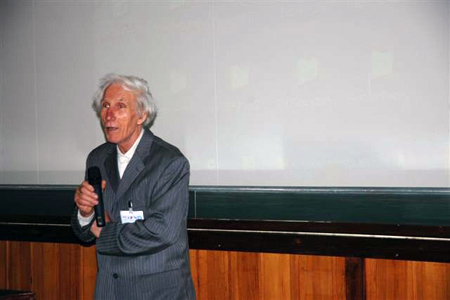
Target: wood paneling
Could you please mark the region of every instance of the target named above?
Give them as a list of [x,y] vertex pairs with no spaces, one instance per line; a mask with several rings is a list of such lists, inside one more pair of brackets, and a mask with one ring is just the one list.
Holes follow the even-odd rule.
[[345,288],[345,258],[317,256],[261,253],[253,253],[224,251],[191,250],[191,266],[198,299],[256,299],[260,300],[307,299],[346,299]]
[[31,260],[31,250],[30,252],[31,242],[8,242],[7,245],[7,279],[8,289],[25,290],[31,290],[32,278],[31,267],[33,262]]
[[80,250],[78,245],[66,244],[42,243],[31,243],[32,281],[31,289],[38,295],[40,299],[53,300],[61,299],[60,295],[64,295],[69,299],[79,299],[79,284],[80,254]]
[[[32,275],[33,280],[32,285],[32,290],[42,299],[55,300],[59,291],[59,266],[60,268],[59,259],[59,251],[60,245],[52,243],[48,243],[44,244],[40,243],[30,243],[31,247]],[[60,267],[64,269],[64,266]]]
[[[366,286],[365,295],[367,300],[391,300],[450,299],[450,264],[444,263],[373,259],[362,259],[354,258],[285,254],[199,250],[190,250],[191,269],[198,300],[273,300],[340,299],[345,300],[364,299],[364,293],[349,293],[349,289],[358,292],[351,284]],[[95,247],[86,247],[74,244],[0,241],[0,289],[9,289],[30,290],[35,292],[38,300],[67,299],[92,300],[95,287],[95,278],[97,270]],[[358,277],[366,281],[358,283]]]
[[80,246],[80,271],[79,275],[80,291],[80,299],[87,300],[93,299],[95,289],[95,285],[97,270],[96,250],[95,246],[87,247]]
[[[260,256],[254,253],[240,252],[229,252],[230,263],[230,267],[233,273],[230,274],[230,288],[233,292],[233,299],[240,300],[258,300],[263,292],[261,286],[260,278],[261,276],[261,271],[259,270]],[[204,251],[200,255],[204,255],[208,252]],[[193,249],[190,253],[194,253]]]
[[[229,252],[210,251],[206,254],[201,251],[194,251],[195,255],[191,255],[191,266],[195,271],[197,276],[194,280],[195,287],[198,295],[202,295],[203,299],[230,299],[231,295],[229,280],[230,276],[229,263]],[[199,296],[198,299],[202,299]]]
[[351,299],[365,299],[365,276],[364,263],[365,263],[363,258],[355,257],[346,257],[345,269],[346,295],[346,299],[350,300]]
[[367,259],[365,264],[366,274],[366,299],[371,300],[394,300],[398,299],[413,300],[429,299],[438,300],[450,299],[450,264],[446,263],[422,262],[373,259]]
[[[61,295],[67,295],[69,299],[80,299],[80,284],[74,285],[73,283],[79,282],[81,265],[81,249],[78,245],[70,244],[60,244],[60,249],[59,262],[60,266],[59,271],[59,277],[58,279],[60,282],[59,290]],[[95,264],[95,259],[91,264]]]
[[290,255],[270,254],[257,254],[259,257],[259,278],[261,294],[259,299],[268,300],[276,298],[283,299],[290,299],[290,284],[291,280],[290,275]]
[[0,241],[0,287],[6,287],[7,285],[7,264],[8,266],[7,259],[6,251],[7,247],[7,241]]
[[295,291],[292,295],[292,299],[299,299],[304,300],[308,299],[331,300],[346,299],[345,278],[345,258],[341,257],[312,256],[302,255],[290,255],[291,265],[291,286]]
[[[93,299],[93,294],[95,285],[96,267],[95,247],[86,248],[76,244],[43,243],[31,242],[22,242],[0,241],[0,256],[2,259],[0,263],[0,289],[23,290],[27,290],[35,292],[37,299],[49,300],[58,299],[84,299],[88,300]],[[82,261],[82,257],[88,258]],[[82,269],[87,272],[84,275]]]

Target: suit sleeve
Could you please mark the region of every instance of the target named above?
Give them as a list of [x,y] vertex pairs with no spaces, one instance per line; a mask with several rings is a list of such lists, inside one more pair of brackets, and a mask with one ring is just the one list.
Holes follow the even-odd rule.
[[156,253],[174,244],[181,234],[185,233],[189,196],[188,192],[189,186],[189,164],[186,158],[182,157],[177,157],[171,161],[162,173],[156,184],[152,199],[148,199],[151,203],[147,212],[145,220],[133,223],[123,224],[117,222],[113,223],[109,223],[103,228],[99,238],[96,243],[97,251],[102,254],[109,255],[136,255]]
[[71,223],[72,229],[74,233],[81,241],[86,242],[92,242],[95,238],[95,237],[90,230],[90,229],[92,225],[95,220],[95,218],[87,225],[82,227],[79,222],[78,217],[78,209],[76,206],[75,208],[71,218]]
[[[87,225],[82,227],[79,222],[78,217],[78,207],[75,206],[75,208],[71,218],[71,226],[74,233],[81,241],[86,242],[91,242],[96,239],[95,238],[95,237],[90,230],[90,229],[92,225],[95,220],[95,218]],[[87,180],[87,170],[89,163],[91,155],[89,155],[87,160],[86,167],[85,176],[85,180]]]

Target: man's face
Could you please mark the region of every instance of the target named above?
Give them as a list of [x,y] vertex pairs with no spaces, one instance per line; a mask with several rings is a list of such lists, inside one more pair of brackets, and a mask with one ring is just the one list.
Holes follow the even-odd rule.
[[117,144],[122,153],[126,153],[131,147],[139,136],[140,134],[142,124],[146,118],[146,114],[139,115],[137,114],[136,97],[134,93],[125,89],[119,83],[114,83],[107,88],[104,93],[103,99],[101,103],[101,121],[106,137],[109,142]]

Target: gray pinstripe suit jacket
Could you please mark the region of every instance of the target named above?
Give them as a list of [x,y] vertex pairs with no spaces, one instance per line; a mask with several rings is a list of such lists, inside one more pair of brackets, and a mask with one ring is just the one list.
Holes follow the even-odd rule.
[[[195,293],[190,272],[189,255],[186,225],[189,199],[188,193],[189,177],[189,163],[179,150],[156,136],[150,130],[146,130],[121,179],[119,177],[117,165],[117,152],[115,144],[106,143],[93,150],[88,156],[87,167],[98,166],[107,185],[103,195],[105,210],[110,214],[112,221],[105,226],[96,242],[98,269],[95,299],[115,299],[119,300],[138,299],[195,299]],[[134,211],[144,211],[144,219],[131,224],[121,224],[120,210],[128,210],[128,201],[132,201]],[[83,241],[88,242],[96,239],[89,230],[91,225],[81,227],[77,218],[77,209],[72,218],[72,230]]]

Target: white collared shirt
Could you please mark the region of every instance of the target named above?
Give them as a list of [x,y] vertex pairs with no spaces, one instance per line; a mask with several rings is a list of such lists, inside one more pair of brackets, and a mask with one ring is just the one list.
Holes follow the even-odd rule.
[[[130,149],[124,154],[123,155],[119,148],[116,144],[117,150],[117,161],[120,179],[123,175],[125,171],[125,170],[133,156],[140,141],[141,140],[144,133],[144,129],[141,129],[141,132],[139,136]],[[87,217],[83,217],[80,212],[79,210],[78,213],[78,218],[79,222],[82,227],[88,225],[94,217],[94,213]]]
[[117,158],[118,168],[120,177],[121,179],[123,175],[128,164],[132,158],[140,141],[142,138],[145,129],[141,129],[141,132],[139,136],[130,149],[124,154],[121,152],[118,145],[116,145],[117,149]]

